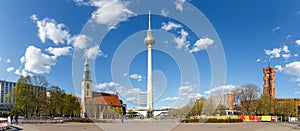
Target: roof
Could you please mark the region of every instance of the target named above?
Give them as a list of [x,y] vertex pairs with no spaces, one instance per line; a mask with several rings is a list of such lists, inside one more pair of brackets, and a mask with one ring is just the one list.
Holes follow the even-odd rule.
[[117,95],[116,94],[112,94],[100,92],[92,92],[92,99],[97,103],[95,104],[108,105],[113,106],[117,106],[121,107],[122,105],[122,104]]

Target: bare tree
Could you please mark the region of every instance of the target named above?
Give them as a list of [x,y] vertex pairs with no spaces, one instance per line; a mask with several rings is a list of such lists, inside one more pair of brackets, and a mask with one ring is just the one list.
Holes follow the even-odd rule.
[[235,88],[233,92],[234,92],[234,94],[239,100],[241,104],[241,112],[246,115],[250,115],[255,113],[257,104],[258,104],[258,99],[260,92],[260,91],[257,85],[253,84],[245,84],[247,85],[240,86]]

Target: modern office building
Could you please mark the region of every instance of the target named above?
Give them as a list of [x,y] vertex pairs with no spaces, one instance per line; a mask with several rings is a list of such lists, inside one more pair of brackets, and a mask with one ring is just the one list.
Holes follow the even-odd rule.
[[1,90],[0,99],[0,112],[7,111],[8,111],[12,108],[13,102],[13,89],[16,85],[16,83],[14,82],[10,82],[2,80],[0,80],[0,92]]

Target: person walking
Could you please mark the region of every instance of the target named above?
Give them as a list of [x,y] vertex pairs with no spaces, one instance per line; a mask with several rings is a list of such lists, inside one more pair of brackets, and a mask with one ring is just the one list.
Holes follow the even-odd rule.
[[13,122],[14,117],[11,113],[10,118],[10,122],[12,126]]
[[16,114],[15,119],[15,123],[18,124],[18,114]]

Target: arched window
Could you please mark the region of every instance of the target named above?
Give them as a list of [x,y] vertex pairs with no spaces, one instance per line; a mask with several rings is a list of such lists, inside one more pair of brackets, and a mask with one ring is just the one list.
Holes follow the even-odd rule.
[[89,89],[89,85],[88,83],[86,89]]

